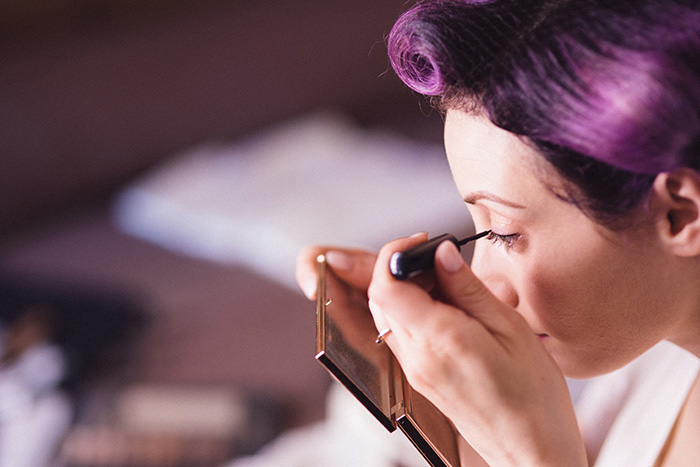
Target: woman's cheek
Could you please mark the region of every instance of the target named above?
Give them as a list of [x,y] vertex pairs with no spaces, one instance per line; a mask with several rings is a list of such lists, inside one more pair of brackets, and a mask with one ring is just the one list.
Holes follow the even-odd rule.
[[514,306],[516,305],[511,303],[512,287],[508,284],[507,279],[510,275],[510,272],[506,266],[494,253],[495,245],[492,245],[489,240],[483,239],[481,244],[476,244],[470,266],[475,275],[480,279],[493,294],[501,300]]
[[557,267],[554,258],[543,262],[531,263],[524,267],[514,287],[517,291],[519,299],[518,311],[524,316],[535,332],[553,335],[568,335],[574,333],[579,324],[578,319],[581,315],[582,298],[575,273],[567,267],[563,268]]
[[617,300],[614,288],[610,287],[610,274],[603,268],[598,267],[599,262],[596,255],[580,254],[577,258],[566,253],[561,254],[545,256],[542,261],[534,264],[523,274],[519,290],[522,313],[537,332],[545,333],[564,344],[574,347],[586,346],[592,339],[601,343],[606,342],[611,314],[610,308]]

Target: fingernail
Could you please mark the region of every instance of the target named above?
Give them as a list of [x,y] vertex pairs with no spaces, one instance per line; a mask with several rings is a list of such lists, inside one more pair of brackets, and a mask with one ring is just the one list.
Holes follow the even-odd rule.
[[348,271],[353,268],[354,264],[354,260],[352,256],[346,253],[340,251],[332,250],[325,253],[326,261],[334,270]]
[[418,232],[413,234],[408,238],[416,238],[421,237],[428,236],[428,233],[426,232]]
[[308,299],[312,300],[316,298],[316,291],[317,287],[316,282],[315,280],[309,280],[302,286],[302,290],[305,295]]
[[454,273],[460,270],[465,265],[464,260],[456,246],[452,241],[444,241],[438,248],[437,255],[438,259],[444,270],[450,273]]

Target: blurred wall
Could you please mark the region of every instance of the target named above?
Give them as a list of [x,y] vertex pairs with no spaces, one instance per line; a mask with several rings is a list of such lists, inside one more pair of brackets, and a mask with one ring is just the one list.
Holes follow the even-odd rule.
[[319,108],[339,108],[362,122],[374,122],[406,115],[421,116],[418,99],[400,84],[388,66],[384,38],[396,17],[410,5],[401,0],[187,0],[88,0],[76,1],[11,0],[0,6],[0,230],[5,230],[53,209],[107,193],[123,181],[181,147],[206,139],[234,138],[261,125]]

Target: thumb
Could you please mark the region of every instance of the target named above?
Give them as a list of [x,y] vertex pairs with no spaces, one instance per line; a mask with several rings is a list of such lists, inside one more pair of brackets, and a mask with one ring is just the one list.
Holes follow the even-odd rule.
[[435,269],[437,282],[444,300],[449,303],[463,310],[468,314],[479,321],[492,332],[500,334],[510,334],[515,331],[513,327],[516,323],[526,324],[523,318],[511,307],[497,298],[474,274],[466,264],[461,254],[453,242],[445,241],[438,248],[436,252],[436,265]]

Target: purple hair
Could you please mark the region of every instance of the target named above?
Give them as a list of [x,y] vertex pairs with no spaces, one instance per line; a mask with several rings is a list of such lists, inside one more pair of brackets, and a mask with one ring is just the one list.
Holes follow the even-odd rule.
[[567,197],[601,222],[613,221],[642,204],[657,173],[688,167],[700,171],[700,3],[689,0],[428,0],[419,2],[395,23],[388,40],[389,58],[397,74],[411,89],[433,98],[441,108],[479,108],[494,124],[526,139],[575,187]]

